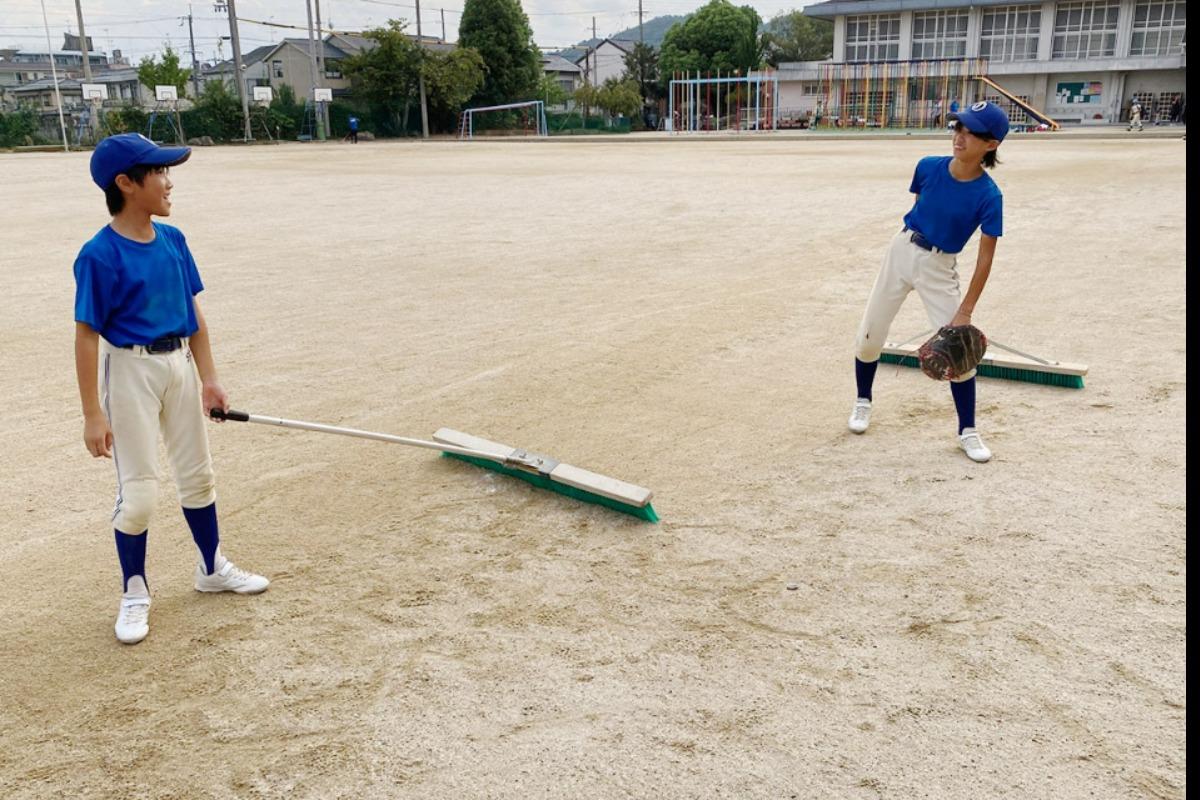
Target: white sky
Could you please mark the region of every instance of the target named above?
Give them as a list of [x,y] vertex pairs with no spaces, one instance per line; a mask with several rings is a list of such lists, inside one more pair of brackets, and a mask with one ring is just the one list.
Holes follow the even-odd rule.
[[[186,14],[192,9],[198,58],[211,61],[217,54],[219,37],[229,33],[226,17],[214,11],[211,0],[188,2],[184,0],[82,0],[85,29],[96,47],[110,53],[117,48],[135,63],[144,55],[159,52],[167,41],[181,53],[189,50]],[[537,42],[543,49],[560,49],[590,37],[593,15],[600,38],[637,24],[638,0],[522,0]],[[306,37],[306,16],[305,0],[235,0],[240,21],[239,32],[243,52],[288,37]],[[410,32],[415,33],[415,0],[318,0],[323,26],[349,31],[384,25],[389,18],[408,19]],[[25,50],[46,51],[40,0],[0,0],[0,47],[15,46]],[[441,36],[444,9],[446,38],[455,41],[464,0],[422,0],[422,33]],[[75,0],[44,0],[53,50],[61,48],[63,32],[77,33]],[[644,18],[693,12],[707,0],[642,0]],[[736,4],[753,6],[764,19],[807,4],[809,0],[735,0]],[[253,24],[246,20],[259,20],[300,26],[298,31]],[[227,40],[220,51],[226,59],[232,56]]]

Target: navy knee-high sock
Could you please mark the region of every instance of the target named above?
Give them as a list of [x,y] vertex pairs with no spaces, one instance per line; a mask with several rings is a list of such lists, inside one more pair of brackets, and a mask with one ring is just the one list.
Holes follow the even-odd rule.
[[218,522],[215,502],[208,506],[195,509],[183,508],[183,513],[191,531],[195,542],[203,558],[207,574],[211,575],[215,569],[215,557],[219,543]]
[[976,379],[973,377],[966,381],[950,383],[951,389],[957,412],[959,424],[959,435],[966,428],[975,428],[976,390]]
[[126,534],[119,530],[114,529],[117,551],[123,574],[123,592],[128,591],[130,579],[139,575],[145,582],[145,563],[146,543],[148,530],[136,535]]
[[857,387],[857,397],[869,400],[872,400],[872,388],[873,382],[878,365],[878,360],[871,362],[864,362],[856,358],[855,361],[855,371]]

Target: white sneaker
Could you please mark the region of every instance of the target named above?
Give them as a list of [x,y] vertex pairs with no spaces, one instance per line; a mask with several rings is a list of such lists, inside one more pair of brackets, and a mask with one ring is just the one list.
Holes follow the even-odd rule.
[[135,644],[145,639],[148,634],[148,618],[151,601],[144,580],[138,575],[129,580],[129,589],[122,598],[115,626],[116,639],[125,644]]
[[221,558],[221,566],[210,575],[206,574],[202,565],[197,565],[194,584],[196,590],[202,592],[221,592],[230,591],[241,594],[256,594],[265,591],[269,585],[269,580],[262,576],[238,568],[229,560]]
[[861,434],[868,429],[871,409],[871,401],[864,398],[857,398],[848,422],[849,430],[857,434]]
[[959,436],[960,446],[969,458],[976,462],[983,463],[989,461],[992,456],[991,452],[982,441],[980,434],[975,428],[965,428]]

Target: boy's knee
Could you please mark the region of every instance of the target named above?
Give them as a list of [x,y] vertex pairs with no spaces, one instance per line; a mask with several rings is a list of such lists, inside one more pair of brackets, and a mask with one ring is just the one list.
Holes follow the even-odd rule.
[[882,339],[872,339],[868,332],[863,332],[861,330],[856,339],[855,354],[857,359],[864,362],[871,362],[879,360],[882,353],[883,343]]
[[185,508],[202,508],[212,504],[216,500],[214,472],[210,464],[185,476],[181,476],[178,485],[178,492],[180,505]]
[[122,486],[113,518],[113,526],[125,534],[140,534],[148,528],[157,502],[157,480],[138,480],[127,482]]

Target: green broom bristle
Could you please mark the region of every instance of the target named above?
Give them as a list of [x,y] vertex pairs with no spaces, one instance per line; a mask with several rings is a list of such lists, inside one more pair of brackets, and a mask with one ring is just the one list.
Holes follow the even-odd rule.
[[[1027,382],[1038,384],[1077,389],[1084,388],[1084,376],[1045,372],[1026,368],[1003,367],[992,364],[981,364],[977,369],[977,374],[986,377]],[[882,353],[880,362],[915,368],[921,367],[918,358],[910,355],[899,355],[891,353]]]
[[654,523],[658,522],[659,518],[650,504],[640,507],[614,500],[610,498],[556,482],[545,476],[507,467],[499,463],[486,459],[443,452],[443,456],[463,461],[523,480],[539,488],[546,489],[581,501],[600,505]]

